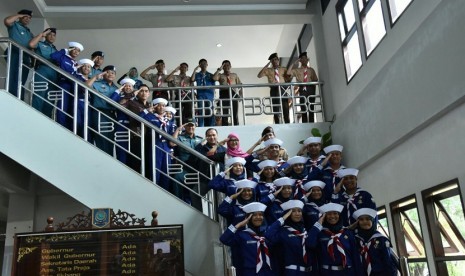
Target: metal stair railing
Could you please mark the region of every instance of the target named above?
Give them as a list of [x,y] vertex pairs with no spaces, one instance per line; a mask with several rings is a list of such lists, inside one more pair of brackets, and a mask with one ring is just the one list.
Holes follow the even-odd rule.
[[[8,47],[6,59],[7,63],[5,70],[7,76],[0,76],[4,81],[4,89],[9,92],[9,74],[15,73],[10,70],[10,60],[12,45],[19,49],[20,64],[17,74],[21,76],[22,70],[26,70],[30,72],[31,83],[30,87],[22,84],[21,77],[18,78],[18,89],[12,93],[19,99],[26,98],[25,103],[30,104],[27,96],[40,98],[48,105],[53,106],[56,112],[61,112],[72,121],[71,131],[78,137],[91,142],[91,138],[99,137],[111,144],[114,149],[118,149],[130,156],[137,159],[141,164],[140,174],[144,177],[146,170],[151,170],[154,176],[152,182],[156,184],[156,174],[162,175],[168,178],[173,185],[180,186],[194,196],[199,198],[203,203],[203,213],[215,220],[217,219],[215,198],[212,192],[204,195],[199,193],[199,185],[206,185],[217,173],[215,163],[203,155],[179,142],[170,135],[111,99],[97,92],[78,79],[31,51],[19,45],[8,38],[0,38],[0,47]],[[29,55],[44,64],[52,68],[63,78],[73,83],[74,91],[67,91],[59,86],[57,82],[50,80],[36,72],[34,68],[23,62],[23,58],[25,54]],[[134,131],[92,106],[89,97],[102,99],[118,112],[125,114],[139,124],[140,133]],[[155,135],[182,148],[195,157],[197,162],[193,165],[184,163],[170,152],[158,146],[151,147],[151,152],[145,154],[146,142],[155,145]],[[173,165],[167,164],[168,169],[165,171],[155,166],[157,150],[163,154],[174,159]],[[73,110],[72,114],[67,113],[62,107],[55,105],[63,96],[64,92],[73,98]],[[187,168],[190,170],[185,182],[178,181],[175,177],[179,170]],[[84,104],[84,118],[82,126],[78,125],[78,101]],[[135,154],[131,146],[131,139],[136,139],[140,142],[138,146],[140,154]],[[46,97],[41,96],[38,92],[51,87],[55,90],[49,90]],[[145,164],[145,158],[152,158],[152,168],[147,168]],[[90,123],[90,113],[97,118],[97,122]],[[38,82],[34,81],[37,76],[46,81]],[[80,100],[77,96],[79,92],[85,94]],[[112,151],[110,155],[117,159],[116,152]],[[202,162],[204,170],[197,169]],[[108,133],[112,133],[113,139],[108,138]],[[121,142],[126,142],[127,146],[121,145]],[[150,141],[146,141],[146,137],[151,137]]]

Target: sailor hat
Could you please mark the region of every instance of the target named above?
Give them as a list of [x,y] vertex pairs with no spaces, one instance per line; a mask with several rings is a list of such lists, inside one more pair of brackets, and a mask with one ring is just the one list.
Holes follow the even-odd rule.
[[334,211],[335,212],[341,213],[344,207],[343,205],[335,203],[328,203],[319,207],[320,214],[321,213],[325,213]]
[[302,209],[304,205],[304,203],[302,201],[298,200],[290,200],[280,205],[281,207],[284,211],[294,208],[298,208]]
[[287,186],[285,185],[294,186],[295,184],[296,179],[293,179],[286,177],[282,177],[273,181],[273,183],[274,185],[279,187],[282,186]]
[[354,212],[352,216],[353,216],[354,219],[358,219],[361,216],[366,215],[371,217],[372,218],[376,218],[377,214],[377,211],[373,209],[369,208],[361,208]]
[[243,206],[242,209],[245,213],[263,212],[264,212],[267,206],[264,204],[257,202],[253,202]]

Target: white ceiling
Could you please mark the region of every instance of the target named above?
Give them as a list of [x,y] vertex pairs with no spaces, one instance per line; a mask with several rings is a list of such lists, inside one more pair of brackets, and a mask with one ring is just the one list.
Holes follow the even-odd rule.
[[[266,64],[268,55],[275,52],[284,57],[289,56],[294,48],[298,36],[304,24],[310,23],[311,13],[307,8],[307,0],[191,0],[187,3],[182,0],[18,0],[6,6],[6,0],[1,0],[7,9],[13,13],[22,8],[33,9],[35,18],[44,17],[50,26],[58,28],[57,48],[65,48],[68,41],[80,41],[85,49],[80,57],[88,57],[94,50],[103,50],[106,54],[105,64],[113,64],[125,71],[134,65],[141,71],[159,59],[164,59],[168,70],[174,68],[181,62],[187,62],[193,70],[200,58],[207,58],[211,71],[220,66],[222,60],[229,59],[234,68],[258,68]],[[216,47],[218,43],[223,44],[221,48]]]

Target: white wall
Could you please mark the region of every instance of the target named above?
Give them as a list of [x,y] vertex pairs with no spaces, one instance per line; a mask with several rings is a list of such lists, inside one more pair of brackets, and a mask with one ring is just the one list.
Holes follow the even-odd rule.
[[[218,224],[142,177],[112,158],[80,139],[75,138],[73,134],[58,125],[4,91],[0,91],[0,101],[2,105],[0,115],[6,118],[15,118],[3,124],[3,130],[0,136],[0,151],[79,201],[85,206],[91,208],[108,207],[116,210],[120,209],[132,213],[141,218],[145,217],[149,224],[151,220],[151,212],[156,209],[160,214],[158,218],[159,224],[183,224],[186,229],[184,233],[186,270],[190,271],[193,275],[219,275],[222,270],[221,264],[222,260],[215,256],[220,232]],[[32,229],[40,229],[31,223],[34,219],[33,213],[29,212],[25,214],[17,214],[28,218],[17,222],[9,216],[7,234],[11,244],[12,231],[20,231],[16,224],[24,225]],[[50,212],[49,202],[37,209],[42,218],[34,217],[41,226]],[[12,205],[17,206],[22,203],[11,199],[9,213]],[[45,198],[36,202],[44,202]],[[74,216],[74,209],[70,210]]]
[[465,79],[462,72],[465,64],[463,26],[465,26],[465,2],[461,0],[428,0],[413,2],[392,29],[388,28],[386,36],[351,81],[347,85],[345,74],[335,10],[335,1],[332,1],[323,18],[324,36],[327,53],[327,61],[331,74],[324,77],[331,86],[332,110],[337,116],[332,128],[333,140],[345,146],[345,162],[348,166],[362,168],[358,184],[372,193],[378,205],[385,205],[389,208],[389,203],[412,194],[416,194],[423,235],[430,269],[433,268],[433,253],[431,248],[421,196],[421,191],[456,178],[459,180],[463,199],[465,175],[463,165],[465,161],[464,152]]

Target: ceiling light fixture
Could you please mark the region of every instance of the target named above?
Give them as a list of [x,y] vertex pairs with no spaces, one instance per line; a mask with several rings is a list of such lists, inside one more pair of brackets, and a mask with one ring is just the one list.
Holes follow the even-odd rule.
[[221,43],[217,43],[216,45],[218,48],[222,47],[222,44]]
[[189,0],[183,0],[184,3],[189,3],[191,1]]

